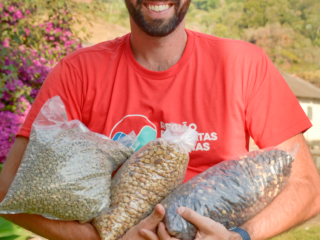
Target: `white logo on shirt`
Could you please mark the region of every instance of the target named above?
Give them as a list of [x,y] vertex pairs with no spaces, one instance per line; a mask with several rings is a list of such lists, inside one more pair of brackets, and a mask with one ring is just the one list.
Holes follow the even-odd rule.
[[[210,149],[210,142],[212,141],[216,141],[218,140],[218,136],[216,132],[207,133],[209,132],[205,133],[198,133],[198,141],[195,148],[195,151],[209,151]],[[165,123],[161,121],[160,122],[161,132],[161,136],[168,127],[169,127],[170,123]],[[187,126],[187,122],[182,122],[182,124],[191,128],[195,130],[197,130],[197,126],[195,123],[191,123],[188,125]],[[179,130],[179,126],[182,126],[178,124],[172,126],[175,127]]]

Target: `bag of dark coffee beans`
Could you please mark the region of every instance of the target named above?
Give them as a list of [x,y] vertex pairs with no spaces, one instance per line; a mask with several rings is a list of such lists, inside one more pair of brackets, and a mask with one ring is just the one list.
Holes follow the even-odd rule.
[[60,220],[78,220],[83,223],[91,220],[109,207],[110,201],[111,173],[134,153],[133,149],[121,143],[122,142],[128,145],[134,141],[135,136],[131,134],[117,142],[110,139],[103,135],[92,132],[78,120],[67,121],[65,108],[59,96],[50,99],[45,103],[32,126],[28,145],[17,173],[4,200],[0,203],[0,213],[5,214],[23,213],[38,214],[48,218]]
[[182,218],[177,212],[178,207],[187,207],[202,215],[222,224],[228,229],[241,225],[257,214],[269,204],[281,191],[285,186],[289,178],[295,154],[276,148],[268,148],[270,149],[257,150],[238,157],[232,160],[224,161],[212,167],[198,175],[179,187],[164,199],[161,203],[166,208],[166,213],[164,221],[170,235],[183,240],[192,240],[196,237],[197,228],[193,225]]
[[111,201],[110,209],[105,213],[94,219],[93,223],[100,235],[102,240],[114,240],[119,238],[128,230],[150,214],[156,205],[163,200],[166,196],[183,182],[186,170],[189,160],[189,152],[194,149],[198,135],[196,131],[188,127],[176,124],[170,124],[169,128],[165,131],[162,137],[150,142],[144,146],[127,160],[122,166],[112,180]]

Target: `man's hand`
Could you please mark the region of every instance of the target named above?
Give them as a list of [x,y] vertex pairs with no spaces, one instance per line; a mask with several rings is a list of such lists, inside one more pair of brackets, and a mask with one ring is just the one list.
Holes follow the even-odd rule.
[[[199,229],[196,235],[195,240],[240,240],[242,239],[240,235],[234,232],[229,231],[221,224],[214,221],[209,218],[203,216],[188,208],[180,207],[178,210],[178,212],[184,219],[193,224]],[[143,229],[140,231],[144,238],[148,240],[177,240],[176,238],[172,238],[168,233],[165,227],[165,224],[161,222],[158,227],[157,234],[153,231],[147,229]]]
[[151,233],[155,234],[158,225],[162,220],[165,214],[165,210],[162,205],[157,204],[153,212],[146,218],[143,220],[138,224],[132,228],[121,238],[118,240],[144,240],[144,232],[147,231]]

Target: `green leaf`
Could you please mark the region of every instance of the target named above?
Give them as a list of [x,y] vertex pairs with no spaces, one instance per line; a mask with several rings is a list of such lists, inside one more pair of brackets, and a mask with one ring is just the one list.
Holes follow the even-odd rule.
[[29,237],[28,236],[24,236],[12,235],[12,236],[1,238],[1,240],[25,240]]
[[19,36],[15,34],[14,37],[14,39],[16,43],[20,43],[20,41]]
[[[4,219],[0,217],[0,239],[3,240],[26,240],[26,238],[30,236],[24,229]],[[3,166],[1,163],[0,167],[0,171],[1,171]]]

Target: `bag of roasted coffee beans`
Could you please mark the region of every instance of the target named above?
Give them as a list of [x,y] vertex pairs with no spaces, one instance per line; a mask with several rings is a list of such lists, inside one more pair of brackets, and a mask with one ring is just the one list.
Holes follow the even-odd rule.
[[212,167],[188,181],[179,187],[164,199],[161,203],[166,208],[166,213],[164,221],[167,229],[171,236],[184,240],[192,240],[196,237],[197,228],[192,224],[183,219],[177,212],[178,207],[187,207],[202,215],[222,224],[228,229],[241,225],[257,214],[269,204],[281,191],[285,186],[289,178],[295,154],[276,148],[267,149],[254,151],[238,157],[232,160],[224,161]]
[[0,203],[0,214],[6,214],[23,213],[38,214],[48,218],[60,220],[78,220],[83,223],[91,220],[109,207],[110,201],[111,173],[133,154],[134,150],[130,147],[124,145],[120,142],[128,144],[134,141],[134,136],[130,135],[116,142],[103,135],[92,132],[78,120],[67,121],[65,108],[59,96],[50,99],[45,103],[32,126],[28,145],[17,173],[4,200]]
[[176,124],[171,124],[162,136],[162,137],[150,142],[144,146],[127,160],[119,170],[112,181],[112,189],[110,210],[95,219],[93,223],[100,234],[101,238],[105,240],[111,240],[118,239],[128,230],[150,214],[155,206],[159,202],[183,182],[189,159],[189,153],[194,148],[198,135],[196,131],[188,127]]

